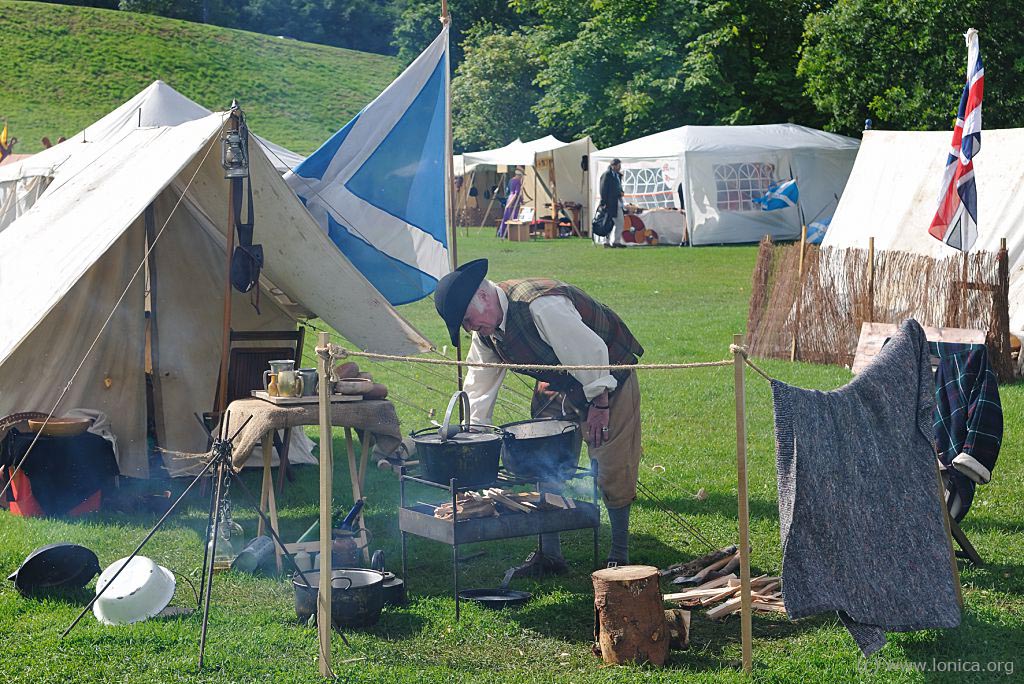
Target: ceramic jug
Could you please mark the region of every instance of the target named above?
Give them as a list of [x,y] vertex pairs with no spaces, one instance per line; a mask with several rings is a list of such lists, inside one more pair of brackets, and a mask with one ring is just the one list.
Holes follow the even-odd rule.
[[[270,374],[277,374],[283,371],[294,371],[294,360],[274,360],[269,361],[270,369],[263,372],[263,387],[270,394],[269,388],[270,378]],[[281,396],[288,396],[282,392]],[[280,377],[277,381],[280,382]]]
[[280,397],[297,397],[302,395],[303,383],[301,376],[294,370],[285,370],[277,372],[277,384]]
[[316,368],[302,368],[297,371],[302,380],[303,385],[302,396],[313,396],[317,394],[318,386],[318,373]]

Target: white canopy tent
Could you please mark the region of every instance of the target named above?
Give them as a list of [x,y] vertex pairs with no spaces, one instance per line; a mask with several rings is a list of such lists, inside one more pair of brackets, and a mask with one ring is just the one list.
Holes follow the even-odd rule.
[[[614,157],[622,160],[626,202],[645,208],[670,207],[685,208],[685,227],[692,245],[755,242],[767,234],[780,239],[800,238],[801,216],[797,207],[764,212],[752,200],[763,195],[771,183],[796,177],[800,193],[800,205],[806,220],[829,217],[852,169],[859,142],[853,139],[793,124],[742,126],[685,126],[630,141],[591,154],[590,188],[594,207],[598,203],[600,178]],[[686,206],[680,207],[678,192],[681,183]]]
[[[163,408],[164,433],[159,435],[160,446],[173,452],[205,451],[207,437],[190,414],[212,408],[220,361],[228,198],[219,146],[227,114],[217,113],[176,125],[132,127],[117,135],[78,142],[55,170],[43,199],[0,233],[0,416],[23,410],[49,411],[72,379],[55,415],[74,408],[96,409],[109,415],[117,442],[119,469],[124,476],[148,476],[146,385],[146,364],[153,363],[154,398]],[[360,348],[404,355],[429,349],[431,344],[406,322],[333,245],[285,183],[261,146],[250,146],[256,241],[264,246],[266,262],[261,276],[262,306],[258,315],[246,294],[233,293],[232,328],[239,331],[294,329],[297,316],[316,315]],[[159,336],[147,341],[147,318],[158,323]],[[155,246],[143,270],[147,242]]]
[[[929,235],[928,229],[934,215],[952,132],[866,131],[850,178],[822,247],[867,249],[869,238],[874,237],[876,250],[896,250],[942,258],[957,255],[957,251]],[[978,199],[979,237],[972,250],[998,251],[1000,238],[1007,238],[1010,283],[1009,306],[1011,332],[1024,335],[1024,129],[984,130],[982,151],[974,160]]]
[[[524,206],[534,207],[536,216],[553,213],[552,205],[556,202],[563,204],[572,203],[581,205],[581,220],[586,221],[589,214],[588,172],[583,168],[584,161],[594,149],[589,137],[566,143],[550,135],[536,140],[524,142],[518,139],[503,147],[458,155],[455,161],[456,175],[471,176],[472,180],[466,182],[465,188],[476,187],[477,204],[486,205],[490,199],[489,194],[495,186],[504,184],[518,165],[525,168],[524,186],[532,201],[525,201]],[[498,206],[490,215],[499,218],[504,207]]]
[[[119,139],[136,129],[175,125],[209,116],[211,112],[158,79],[120,106],[67,140],[13,164],[5,164],[0,170],[0,230],[24,213],[42,196],[55,173],[71,157],[88,148],[94,149],[97,143],[109,143]],[[285,173],[300,163],[304,157],[253,134],[256,142],[265,152],[279,173]]]

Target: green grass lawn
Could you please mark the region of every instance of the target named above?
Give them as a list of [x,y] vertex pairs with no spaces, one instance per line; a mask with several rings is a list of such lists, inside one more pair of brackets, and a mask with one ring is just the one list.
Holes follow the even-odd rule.
[[264,35],[134,13],[9,0],[0,0],[0,64],[4,65],[0,103],[0,118],[9,120],[10,134],[20,139],[15,151],[24,154],[42,149],[40,138],[46,135],[55,143],[60,135],[70,137],[159,78],[210,110],[223,111],[237,98],[255,132],[297,152],[307,155],[382,91],[399,72],[399,62],[394,58]]
[[[461,622],[454,622],[450,547],[414,538],[410,540],[409,607],[386,610],[375,628],[348,634],[351,649],[334,640],[334,659],[366,658],[335,668],[345,682],[713,682],[741,680],[738,618],[716,623],[694,611],[690,650],[673,653],[667,668],[606,667],[590,653],[593,622],[589,532],[563,534],[563,544],[574,571],[568,577],[512,584],[534,592],[534,600],[519,610],[497,613],[465,605]],[[110,629],[88,616],[64,642],[58,639],[89,595],[42,601],[21,598],[6,581],[0,587],[0,670],[9,682],[316,682],[316,631],[295,621],[290,585],[285,580],[226,574],[216,578],[205,671],[196,673],[199,615]],[[989,662],[1012,662],[1015,676],[1024,668],[1024,600],[1020,447],[1015,438],[1024,402],[1021,386],[1002,387],[1007,439],[994,482],[982,488],[963,527],[987,562],[983,569],[961,567],[965,601],[963,625],[957,630],[893,634],[882,652],[865,666],[853,641],[835,617],[823,616],[792,623],[782,617],[754,616],[754,680],[767,682],[820,681],[932,682],[1009,681],[1014,677],[983,672]],[[577,284],[620,313],[646,348],[645,363],[726,359],[732,334],[743,329],[756,246],[598,250],[585,241],[507,243],[483,236],[460,240],[460,260],[490,257],[492,278],[550,275]],[[736,471],[732,367],[646,373],[641,376],[644,449],[640,480],[718,545],[736,542]],[[129,553],[155,519],[105,515],[85,521],[22,520],[0,512],[0,571],[9,572],[36,546],[61,539],[94,548],[104,565]],[[748,372],[750,505],[754,571],[779,573],[780,559],[770,389],[757,375]],[[443,410],[454,385],[452,374],[437,368],[406,364],[365,364],[392,392],[406,432],[429,425],[428,409]],[[632,560],[660,566],[698,556],[702,547],[643,495],[634,504]],[[194,496],[147,547],[147,555],[178,571],[198,575],[207,502]],[[368,476],[368,524],[393,569],[399,570],[400,545],[396,515],[398,485],[394,476],[372,469]],[[534,539],[469,547],[484,554],[463,564],[463,586],[492,586],[531,550]],[[295,539],[317,516],[317,472],[306,466],[280,502],[284,537]],[[766,371],[795,385],[826,389],[844,384],[851,376],[844,368],[764,361]],[[495,421],[527,418],[527,384],[510,378]],[[429,300],[401,308],[414,325],[441,344],[444,330]],[[980,663],[982,674],[918,672],[906,668],[934,662]],[[346,508],[351,502],[347,465],[339,457],[335,474],[335,505]],[[250,535],[255,533],[255,515],[242,511],[237,516]],[[412,497],[437,501],[432,491],[414,491]],[[182,588],[174,603],[189,604],[190,592]],[[608,550],[607,521],[600,532],[603,552]],[[258,485],[258,473],[246,473],[253,488]],[[709,494],[704,501],[693,496],[702,487]],[[335,455],[344,447],[336,434]]]

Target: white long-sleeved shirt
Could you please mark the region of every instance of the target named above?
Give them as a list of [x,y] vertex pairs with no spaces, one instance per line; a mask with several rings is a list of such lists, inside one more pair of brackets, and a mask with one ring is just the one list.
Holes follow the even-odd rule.
[[[609,365],[608,348],[603,339],[583,322],[579,313],[568,297],[557,295],[537,297],[528,307],[541,338],[552,348],[562,365]],[[472,424],[490,423],[497,395],[505,376],[505,369],[471,367],[464,381],[464,389],[469,397]],[[617,386],[617,380],[606,370],[569,371],[581,384],[588,402],[606,390],[612,392]],[[474,333],[467,361],[474,362],[501,363],[502,359],[482,342],[478,334]],[[503,317],[494,336],[499,339],[504,335],[508,309],[508,300],[504,291],[496,287]]]

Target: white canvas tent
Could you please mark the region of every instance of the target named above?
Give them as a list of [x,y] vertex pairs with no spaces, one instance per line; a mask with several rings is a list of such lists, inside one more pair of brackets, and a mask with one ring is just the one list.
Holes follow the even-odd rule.
[[[876,250],[898,250],[940,258],[960,254],[926,232],[935,213],[940,186],[951,139],[952,132],[866,131],[846,189],[822,246],[838,248],[867,248],[869,238],[874,237]],[[1024,334],[1024,128],[984,130],[982,151],[974,160],[978,199],[979,237],[972,250],[998,251],[1000,238],[1007,237],[1010,283],[1009,307],[1011,331],[1018,335]]]
[[[595,149],[589,137],[566,143],[550,135],[536,140],[524,142],[518,139],[503,147],[458,155],[454,162],[455,174],[466,178],[465,192],[470,187],[477,187],[475,203],[479,209],[485,209],[490,197],[484,197],[495,185],[504,185],[517,166],[524,166],[526,174],[524,184],[527,194],[534,200],[524,202],[524,206],[535,207],[535,216],[552,215],[554,202],[565,203],[572,202],[582,206],[581,220],[586,221],[589,214],[589,177],[581,162]],[[504,207],[495,204],[490,213],[490,218],[500,218]]]
[[[53,172],[53,179],[37,204],[0,233],[0,416],[22,410],[49,411],[67,384],[74,378],[55,415],[74,408],[97,409],[109,415],[117,441],[119,467],[123,475],[146,477],[148,472],[146,428],[147,292],[159,334],[151,343],[156,399],[163,408],[164,431],[159,445],[172,451],[203,452],[207,439],[191,413],[211,409],[220,360],[228,196],[219,147],[227,114],[219,113],[176,125],[133,127],[119,135],[79,144]],[[257,315],[247,294],[233,293],[231,326],[236,330],[289,329],[303,312],[313,313],[361,348],[405,355],[430,348],[430,343],[411,327],[338,251],[287,186],[261,147],[251,144],[251,176],[255,205],[255,240],[264,246],[266,261],[261,280],[263,314]],[[144,274],[142,269],[147,238],[146,212],[152,207],[151,233],[159,235]]]
[[672,206],[679,209],[678,186],[682,183],[685,202],[685,222],[691,245],[756,242],[767,234],[780,239],[795,239],[800,237],[801,221],[797,208],[765,212],[750,200],[762,196],[772,182],[796,177],[800,193],[800,204],[807,221],[830,216],[837,195],[841,195],[854,162],[859,142],[853,139],[793,124],[742,126],[684,126],[627,142],[591,154],[591,197],[597,206],[600,178],[614,157],[622,160],[626,201],[647,208]]
[[[27,211],[43,193],[55,173],[72,156],[87,148],[94,149],[97,143],[107,144],[123,137],[135,129],[159,126],[173,126],[208,116],[212,112],[180,93],[162,81],[157,80],[120,106],[67,140],[15,163],[3,165],[0,169],[0,230]],[[304,157],[253,134],[256,142],[265,152],[279,172],[283,174],[302,162]]]

